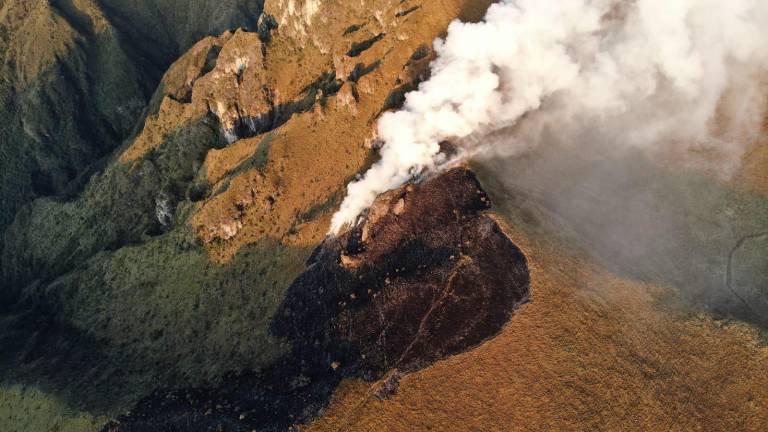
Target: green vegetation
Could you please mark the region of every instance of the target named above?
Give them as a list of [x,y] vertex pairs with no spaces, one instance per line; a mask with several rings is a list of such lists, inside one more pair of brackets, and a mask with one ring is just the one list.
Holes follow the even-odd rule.
[[128,409],[134,401],[157,387],[197,385],[216,380],[229,371],[259,368],[274,360],[284,349],[283,344],[268,337],[269,322],[284,294],[284,290],[301,270],[311,250],[283,246],[278,241],[265,240],[245,248],[226,265],[211,264],[204,250],[194,244],[182,227],[143,244],[99,253],[78,268],[45,287],[26,290],[26,303],[36,303],[34,311],[27,313],[22,310],[6,316],[0,339],[9,350],[0,354],[0,381],[7,384],[42,385],[71,405],[95,415],[113,414]]
[[7,432],[24,432],[28,431],[51,432],[83,432],[99,430],[107,419],[94,417],[89,414],[73,410],[54,397],[35,388],[16,385],[18,386],[0,386],[0,430]]

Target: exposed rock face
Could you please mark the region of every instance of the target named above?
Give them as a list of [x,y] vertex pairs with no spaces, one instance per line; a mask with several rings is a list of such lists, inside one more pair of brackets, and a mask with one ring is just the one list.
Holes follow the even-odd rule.
[[525,257],[503,233],[495,221],[481,212],[491,205],[471,171],[456,168],[420,184],[404,186],[380,196],[360,224],[337,238],[330,238],[317,250],[309,262],[309,269],[292,284],[273,325],[276,334],[289,338],[300,355],[328,365],[335,364],[356,374],[378,377],[389,369],[411,370],[466,349],[497,333],[507,321],[515,308],[528,299],[529,280]]
[[[491,205],[472,172],[459,167],[419,184],[409,185],[381,195],[360,225],[320,245],[309,261],[307,270],[294,281],[272,324],[273,334],[289,339],[293,351],[262,372],[226,377],[223,386],[159,392],[141,401],[132,413],[107,426],[104,431],[118,432],[176,430],[194,431],[213,430],[287,430],[291,425],[306,422],[322,409],[343,376],[374,380],[385,377],[378,386],[377,397],[385,398],[396,392],[401,375],[428,366],[435,361],[466,350],[499,333],[519,305],[528,300],[530,282],[526,259],[493,219],[482,213]],[[363,230],[369,233],[363,241]]]

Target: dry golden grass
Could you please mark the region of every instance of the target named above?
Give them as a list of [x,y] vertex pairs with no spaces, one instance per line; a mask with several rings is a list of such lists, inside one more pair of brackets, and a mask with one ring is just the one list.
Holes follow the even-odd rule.
[[527,238],[520,230],[508,229],[510,235],[529,258],[532,280],[532,302],[522,307],[499,336],[469,352],[446,359],[426,369],[403,377],[399,391],[391,399],[382,401],[371,395],[376,384],[349,380],[339,388],[326,415],[302,431],[423,431],[594,430],[755,431],[768,430],[768,348],[758,342],[757,333],[745,325],[717,322],[705,317],[675,316],[657,306],[658,299],[666,293],[666,289],[620,278],[604,271],[588,261],[542,239]]

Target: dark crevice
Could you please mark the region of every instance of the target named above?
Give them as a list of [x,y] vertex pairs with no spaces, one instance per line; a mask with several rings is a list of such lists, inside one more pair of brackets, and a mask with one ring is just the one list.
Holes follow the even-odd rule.
[[[277,29],[279,25],[276,19],[271,15],[267,14],[263,14],[259,19],[257,26],[257,32],[261,41],[265,43],[271,42],[272,38],[272,31]],[[263,51],[266,47],[262,47]]]
[[362,63],[357,63],[352,71],[349,75],[347,79],[352,82],[357,83],[359,79],[368,74],[376,70],[381,66],[382,62],[383,61],[379,60],[367,66]]
[[398,18],[406,16],[420,9],[421,7],[422,6],[418,5],[396,13],[394,16]]
[[414,52],[411,56],[409,60],[413,62],[421,60],[427,57],[431,53],[431,49],[428,46],[424,45],[420,45]]
[[36,196],[46,196],[55,194],[58,190],[55,186],[53,175],[49,172],[35,167],[30,173],[32,190]]
[[419,82],[411,82],[399,86],[392,90],[387,96],[380,112],[401,108],[405,102],[406,94],[417,89]]
[[207,198],[210,194],[211,186],[209,182],[205,180],[200,180],[202,181],[197,181],[190,184],[187,191],[186,196],[191,202],[198,202],[203,200]]
[[204,76],[210,72],[214,69],[217,63],[218,58],[222,48],[222,46],[218,45],[212,45],[209,50],[206,56],[206,60],[204,65],[200,73],[200,76]]
[[380,112],[401,108],[405,102],[406,96],[409,92],[417,90],[419,85],[429,77],[430,69],[425,67],[422,69],[432,52],[428,46],[422,45],[416,49],[410,58],[407,67],[412,77],[410,81],[403,83],[398,80],[398,86],[391,91],[386,98]]
[[297,223],[300,224],[308,222],[314,220],[322,214],[330,209],[337,207],[340,202],[341,196],[340,191],[333,194],[326,200],[311,207],[297,218]]
[[[271,110],[258,116],[243,116],[239,117],[233,129],[226,132],[234,134],[234,142],[240,139],[254,137],[271,131],[285,124],[294,114],[310,111],[318,101],[324,107],[328,97],[337,94],[343,83],[335,77],[335,72],[326,72],[313,82],[302,90],[305,96],[298,100],[273,106]],[[268,94],[268,101],[272,97]],[[269,93],[268,89],[264,90]]]
[[385,37],[385,33],[380,33],[375,36],[369,39],[365,40],[361,42],[357,42],[352,44],[350,50],[346,54],[347,56],[352,57],[356,57],[358,56],[370,48],[376,43],[381,40]]
[[345,36],[352,34],[358,31],[363,28],[366,24],[353,24],[355,25],[351,25],[345,29],[342,35]]

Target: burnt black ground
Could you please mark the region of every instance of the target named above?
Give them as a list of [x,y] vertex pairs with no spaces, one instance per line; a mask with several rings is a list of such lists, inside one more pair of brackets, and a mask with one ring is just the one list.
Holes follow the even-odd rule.
[[322,412],[342,378],[352,377],[375,381],[394,369],[398,374],[416,371],[448,356],[466,351],[499,333],[519,305],[528,301],[530,282],[526,259],[493,219],[483,213],[491,204],[472,172],[460,167],[415,185],[408,185],[380,196],[362,223],[337,237],[329,237],[311,256],[306,271],[294,281],[272,322],[271,333],[288,341],[292,351],[264,371],[227,375],[217,386],[158,391],[138,403],[134,410],[103,428],[109,432],[196,431],[286,431]]

